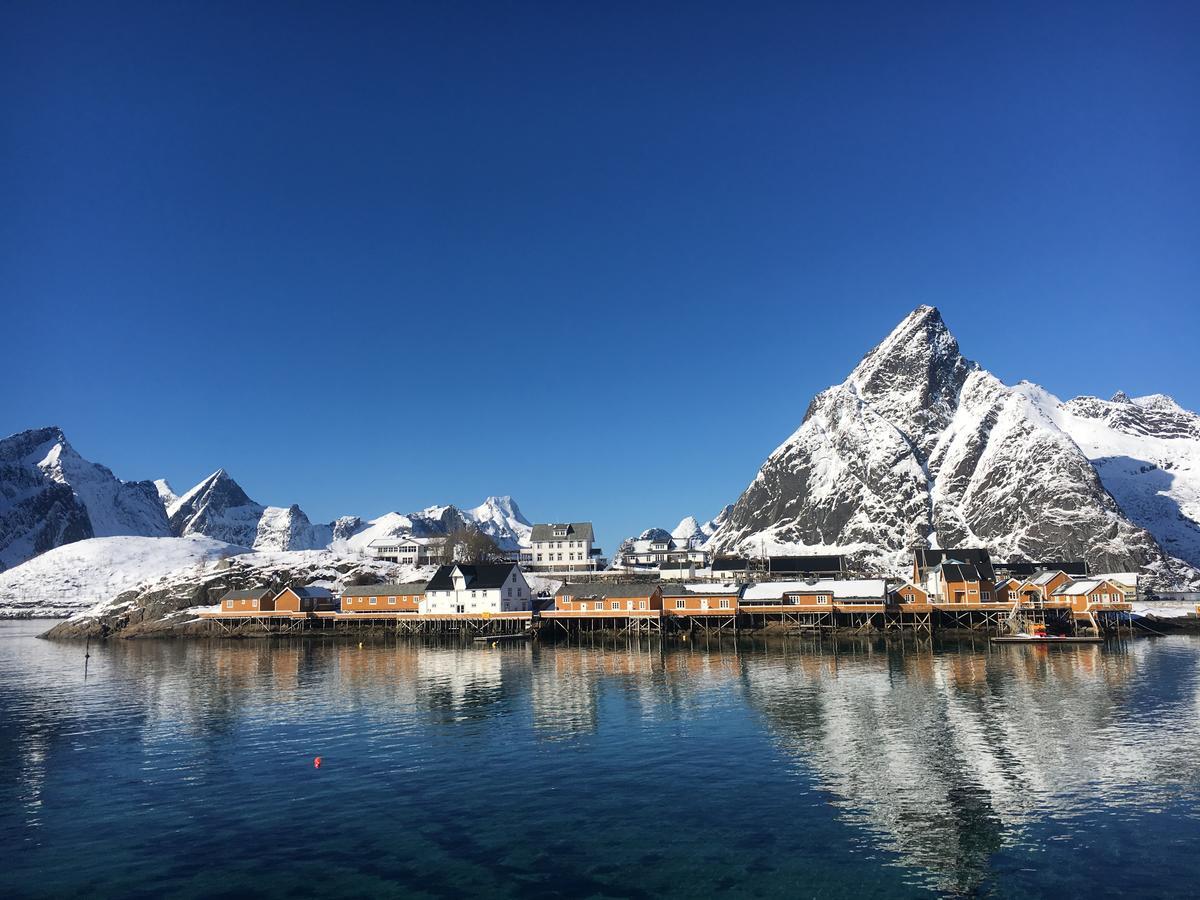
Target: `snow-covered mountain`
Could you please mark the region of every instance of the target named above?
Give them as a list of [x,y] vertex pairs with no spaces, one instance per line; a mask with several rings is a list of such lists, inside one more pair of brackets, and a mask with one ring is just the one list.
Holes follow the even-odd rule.
[[108,468],[83,459],[67,441],[60,428],[50,427],[28,431],[0,440],[0,570],[10,568],[59,545],[88,538],[117,535],[166,536],[171,533],[157,489],[152,482],[126,482],[116,478]]
[[714,518],[704,522],[700,522],[693,516],[687,516],[670,532],[670,536],[678,543],[685,543],[696,548],[706,546],[709,541],[717,532],[724,523],[732,509],[732,504],[723,508],[721,512]]
[[[1096,570],[1115,571],[1146,567],[1166,580],[1192,579],[1198,572],[1171,556],[1194,560],[1185,538],[1196,526],[1194,501],[1195,417],[1166,400],[1148,398],[1133,410],[1111,409],[1089,397],[1063,404],[1037,386],[1023,382],[1011,388],[963,355],[937,309],[920,306],[861,361],[846,380],[814,397],[798,430],[772,453],[708,543],[721,551],[847,552],[871,566],[899,571],[913,541],[927,538],[934,547],[987,546],[1000,558],[1053,559],[1086,558]],[[1186,467],[1175,497],[1162,500],[1163,476],[1127,478],[1126,465],[1169,473]],[[1134,461],[1112,466],[1113,456]]]
[[405,514],[391,512],[364,524],[347,537],[333,542],[335,547],[341,545],[350,550],[361,553],[375,540],[405,536],[424,537],[435,537],[466,528],[475,528],[490,537],[501,550],[515,551],[521,546],[528,546],[532,525],[525,519],[515,501],[509,496],[494,496],[486,499],[480,506],[463,511],[452,505],[429,507],[421,511]]

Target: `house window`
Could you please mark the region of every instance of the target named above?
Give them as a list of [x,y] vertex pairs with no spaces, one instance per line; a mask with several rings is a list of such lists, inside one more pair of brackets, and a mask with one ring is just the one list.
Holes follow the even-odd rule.
[[512,599],[513,593],[513,588],[508,586],[507,591],[507,596]]
[[612,601],[610,604],[610,609],[615,610],[619,609],[620,605],[618,601]]
[[828,596],[824,595],[816,595],[816,605],[828,605]]
[[377,597],[370,597],[369,601],[370,605],[377,605]]
[[731,601],[727,599],[720,599],[720,608],[725,609],[731,608]]
[[638,603],[638,608],[644,611],[647,607],[647,601],[641,599]]
[[681,598],[675,601],[675,609],[686,609],[686,600]]
[[991,597],[990,592],[984,591],[980,593],[980,597],[982,601],[990,601]]
[[234,601],[232,599],[226,601],[226,607],[230,609],[232,609],[234,605]]
[[396,605],[397,603],[397,597],[392,596],[394,597],[389,597],[388,600],[389,605]]

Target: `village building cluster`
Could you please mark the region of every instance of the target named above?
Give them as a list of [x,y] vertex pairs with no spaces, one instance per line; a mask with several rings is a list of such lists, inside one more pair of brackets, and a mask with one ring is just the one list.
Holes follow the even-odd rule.
[[[915,549],[908,579],[902,583],[852,576],[842,556],[711,557],[708,552],[661,534],[625,544],[614,565],[608,569],[589,521],[534,525],[528,549],[523,548],[517,561],[441,564],[427,582],[342,586],[337,592],[318,586],[229,591],[208,618],[309,617],[342,621],[389,619],[405,622],[503,619],[560,623],[568,632],[576,623],[620,620],[623,628],[658,630],[679,622],[734,629],[769,624],[775,617],[799,627],[835,627],[840,623],[933,628],[935,613],[952,616],[956,624],[999,624],[1002,618],[1022,614],[1043,622],[1054,620],[1100,628],[1099,614],[1128,612],[1137,597],[1137,573],[1089,574],[1084,562],[993,563],[987,549]],[[397,560],[434,559],[439,551],[426,539],[405,538],[371,544],[372,553]],[[566,576],[554,591],[536,591],[525,574]]]

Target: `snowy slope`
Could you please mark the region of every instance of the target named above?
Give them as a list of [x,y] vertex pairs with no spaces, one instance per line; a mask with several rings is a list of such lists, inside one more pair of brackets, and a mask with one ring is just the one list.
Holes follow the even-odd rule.
[[1153,533],[1167,552],[1200,568],[1200,471],[1200,416],[1178,406],[1171,398],[1158,395],[1131,399],[1120,393],[1111,402],[1084,396],[1052,407],[1052,413],[1060,427],[1071,436],[1096,469],[1103,484],[1130,520]]
[[154,581],[169,573],[247,552],[241,548],[200,536],[186,538],[118,536],[82,540],[55,548],[19,566],[0,574],[0,617],[55,616],[67,615],[107,600],[142,583]]

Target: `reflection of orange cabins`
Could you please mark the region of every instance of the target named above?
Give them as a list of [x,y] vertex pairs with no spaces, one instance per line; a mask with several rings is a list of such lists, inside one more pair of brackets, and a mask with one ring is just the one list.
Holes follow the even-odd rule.
[[557,593],[555,599],[555,610],[564,612],[619,613],[661,611],[663,607],[663,599],[660,585],[651,583],[599,583],[595,584],[564,584]]
[[302,612],[333,611],[336,607],[336,600],[330,591],[324,588],[307,586],[296,588],[287,587],[275,596],[273,603],[275,612]]
[[231,590],[222,596],[220,602],[220,613],[226,615],[257,615],[274,609],[272,592],[264,589],[255,589],[251,590]]
[[724,589],[714,586],[705,587],[699,586],[689,589],[676,584],[662,589],[662,607],[667,615],[733,615],[737,613],[740,588],[728,588]]
[[1112,580],[1103,580],[1081,580],[1073,581],[1057,589],[1052,596],[1052,600],[1066,602],[1075,613],[1095,612],[1108,610],[1119,611],[1128,611],[1133,607],[1126,599],[1126,587]]
[[411,583],[393,583],[347,587],[341,591],[341,612],[396,612],[417,613],[421,599],[424,595],[425,582],[413,582]]

